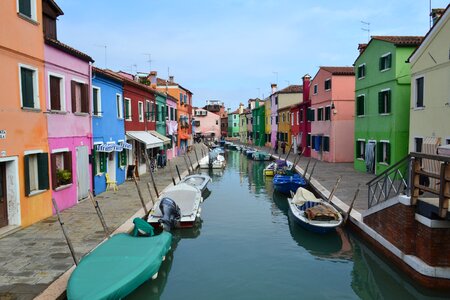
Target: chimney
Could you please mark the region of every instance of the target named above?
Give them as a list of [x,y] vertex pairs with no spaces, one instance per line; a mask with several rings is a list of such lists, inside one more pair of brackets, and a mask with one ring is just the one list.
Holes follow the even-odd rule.
[[174,82],[174,76],[169,76],[169,82],[172,83]]
[[155,71],[151,71],[148,77],[148,79],[150,83],[150,87],[154,89],[156,89],[157,83],[157,72]]
[[431,11],[430,15],[432,19],[432,25],[434,26],[438,20],[439,20],[443,13],[444,13],[445,9],[439,8],[435,9],[432,9],[432,13]]
[[277,92],[277,84],[271,84],[272,94],[273,94]]
[[364,52],[365,48],[366,50],[367,44],[358,44],[358,48],[359,52],[360,53]]
[[310,90],[310,82],[311,76],[308,74],[307,74],[302,77],[303,87],[303,103],[304,103],[309,100]]

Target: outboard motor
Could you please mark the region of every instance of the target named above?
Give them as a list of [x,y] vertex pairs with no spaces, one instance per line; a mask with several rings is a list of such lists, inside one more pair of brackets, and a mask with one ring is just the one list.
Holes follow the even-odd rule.
[[162,217],[158,221],[161,225],[164,231],[171,231],[172,228],[176,227],[176,225],[179,221],[181,217],[181,214],[180,209],[174,200],[170,199],[171,198],[163,197],[160,202],[159,207],[162,213]]

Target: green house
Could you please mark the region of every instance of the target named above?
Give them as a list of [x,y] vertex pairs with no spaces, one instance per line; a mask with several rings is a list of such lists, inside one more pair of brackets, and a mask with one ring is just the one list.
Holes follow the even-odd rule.
[[259,102],[256,102],[256,107],[252,110],[253,124],[254,145],[259,146],[264,146],[266,141],[265,138],[265,106],[264,104],[260,105]]
[[237,110],[228,113],[228,136],[231,137],[235,137],[239,138],[240,136],[240,122],[239,124],[240,119],[240,115],[243,111],[243,104],[240,104],[239,108]]
[[410,36],[373,36],[368,45],[359,45],[360,53],[354,64],[356,78],[355,91],[355,151],[354,166],[356,170],[372,173],[379,174],[406,156],[408,152],[410,103],[410,65],[405,62],[422,40],[422,37]]

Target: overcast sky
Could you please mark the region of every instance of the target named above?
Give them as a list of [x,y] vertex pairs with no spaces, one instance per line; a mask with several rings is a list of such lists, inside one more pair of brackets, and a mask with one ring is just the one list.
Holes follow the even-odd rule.
[[[430,0],[394,0],[390,1],[370,0],[326,0],[320,1],[284,0],[95,0],[55,0],[65,13],[58,21],[58,38],[63,42],[93,57],[97,67],[130,72],[148,72],[150,68],[149,55],[151,55],[151,69],[158,71],[158,77],[167,78],[168,71],[175,77],[175,81],[194,93],[194,106],[203,106],[206,100],[219,100],[234,110],[240,102],[246,103],[249,98],[269,96],[271,83],[277,83],[279,89],[291,84],[301,84],[301,77],[307,73],[314,77],[320,66],[351,66],[358,55],[357,45],[368,41],[368,32],[362,29],[370,29],[370,35],[425,35],[429,28],[429,14]],[[431,0],[432,8],[446,8],[449,0]]]

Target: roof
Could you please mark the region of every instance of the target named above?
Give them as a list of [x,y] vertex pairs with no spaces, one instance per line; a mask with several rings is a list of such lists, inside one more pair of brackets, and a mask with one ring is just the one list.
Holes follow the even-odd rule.
[[160,78],[156,78],[156,80],[157,86],[161,87],[162,86],[177,86],[182,89],[190,93],[190,94],[194,94],[191,91],[185,88],[179,84],[175,82],[170,82],[169,80],[165,80]]
[[114,72],[123,80],[123,84],[124,83],[135,86],[136,87],[154,94],[159,94],[165,97],[165,95],[153,89],[146,85],[139,82],[137,82],[128,78],[127,75],[123,74],[118,73],[120,72]]
[[423,39],[423,36],[372,36],[372,39],[384,41],[392,43],[397,46],[403,47],[415,46],[419,46]]
[[48,37],[45,37],[45,43],[56,48],[57,48],[62,51],[72,55],[87,62],[94,62],[94,60],[88,55],[59,41]]
[[322,66],[319,68],[329,72],[333,75],[354,76],[354,68],[352,67],[338,67],[326,66]]
[[303,86],[301,85],[289,85],[289,86],[276,92],[275,94],[280,94],[297,93],[303,93]]
[[114,72],[112,71],[111,70],[98,68],[93,66],[92,71],[96,73],[98,73],[113,79],[118,81],[123,82],[123,79]]

